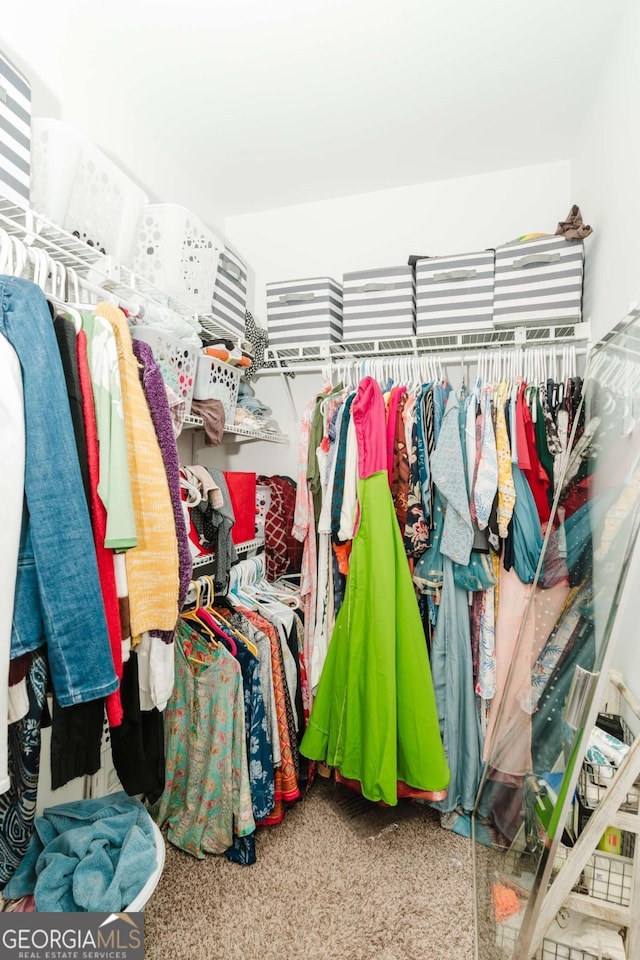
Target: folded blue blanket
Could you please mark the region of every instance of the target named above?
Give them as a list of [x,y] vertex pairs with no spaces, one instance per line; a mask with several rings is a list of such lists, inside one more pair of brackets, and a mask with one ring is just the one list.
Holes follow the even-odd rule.
[[141,802],[122,792],[104,798],[76,801],[45,809],[43,816],[36,819],[35,830],[24,858],[3,892],[5,899],[17,899],[34,893],[36,911],[75,912],[81,911],[120,912],[138,895],[158,863],[151,819]]

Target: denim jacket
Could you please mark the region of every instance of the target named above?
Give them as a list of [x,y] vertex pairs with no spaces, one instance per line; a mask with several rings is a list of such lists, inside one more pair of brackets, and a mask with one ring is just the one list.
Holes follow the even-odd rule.
[[12,344],[22,366],[26,441],[25,490],[11,642],[12,659],[46,643],[54,692],[62,707],[106,696],[118,686],[112,660],[99,581],[91,524],[82,483],[63,369],[51,317],[41,289],[25,279],[0,276],[0,332]]

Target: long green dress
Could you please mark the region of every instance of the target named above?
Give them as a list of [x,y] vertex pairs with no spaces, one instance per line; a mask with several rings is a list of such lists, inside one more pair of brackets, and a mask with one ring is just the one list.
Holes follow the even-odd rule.
[[441,739],[426,642],[406,556],[391,497],[386,467],[384,402],[379,386],[369,378],[362,381],[352,411],[358,435],[360,524],[353,541],[345,598],[336,622],[309,723],[300,751],[309,758],[326,762],[370,800],[395,805],[399,797],[409,796],[441,801],[445,796],[450,776]]

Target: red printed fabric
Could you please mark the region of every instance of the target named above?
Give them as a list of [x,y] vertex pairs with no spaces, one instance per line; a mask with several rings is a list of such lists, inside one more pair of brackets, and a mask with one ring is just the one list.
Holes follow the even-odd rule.
[[[520,388],[517,404],[517,419],[522,428],[518,433],[518,454],[519,466],[527,480],[534,498],[538,514],[542,524],[548,523],[550,517],[549,494],[550,481],[538,457],[532,418],[524,396],[526,386],[523,382]],[[520,440],[522,434],[524,437],[525,447],[521,449]],[[524,448],[527,453],[525,460],[526,466],[523,466],[523,456]]]
[[[87,356],[87,339],[84,331],[79,331],[77,338],[77,349],[79,376],[81,388],[87,450],[87,455],[91,492],[91,516],[95,545],[98,570],[114,667],[117,676],[120,681],[123,673],[120,612],[115,577],[113,552],[104,546],[106,530],[106,510],[97,490],[99,479],[99,453],[97,431],[91,379]],[[106,698],[106,708],[109,725],[114,728],[122,723],[123,713],[119,688]]]
[[277,477],[281,490],[283,502],[283,510],[285,521],[285,533],[289,563],[288,573],[300,573],[302,562],[303,544],[293,536],[292,531],[294,520],[297,488],[295,482],[286,477]]
[[278,476],[258,476],[258,484],[268,485],[271,491],[271,502],[265,517],[265,555],[268,581],[273,581],[287,573],[300,571],[303,545],[292,536],[295,509],[296,489],[292,481]]
[[268,485],[271,490],[271,501],[265,517],[265,552],[267,579],[273,582],[288,571],[289,563],[288,557],[284,513],[284,505],[281,491],[278,485],[272,482],[273,478],[259,477],[260,483]]

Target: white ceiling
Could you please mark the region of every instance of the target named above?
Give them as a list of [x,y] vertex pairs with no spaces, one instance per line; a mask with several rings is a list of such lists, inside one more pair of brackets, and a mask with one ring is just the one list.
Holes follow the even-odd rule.
[[243,212],[570,157],[574,141],[628,0],[390,0],[113,0],[108,4],[71,0],[37,0],[2,11],[0,45],[34,78],[35,114],[59,115],[84,130],[135,176],[155,198],[186,203],[210,221]]

